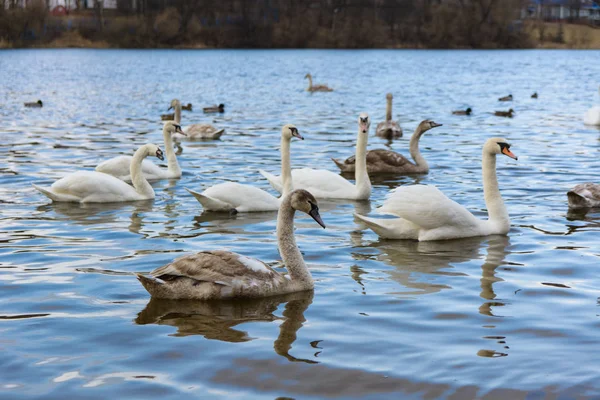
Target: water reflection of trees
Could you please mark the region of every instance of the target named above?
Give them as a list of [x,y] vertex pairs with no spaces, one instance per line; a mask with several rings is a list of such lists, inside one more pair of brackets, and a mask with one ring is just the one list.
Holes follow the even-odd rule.
[[[244,342],[252,340],[246,331],[238,329],[243,323],[252,322],[272,322],[278,320],[284,320],[279,327],[280,332],[274,343],[274,349],[277,354],[293,362],[318,363],[313,360],[296,358],[289,353],[297,337],[297,333],[306,320],[304,314],[311,303],[313,298],[313,291],[306,291],[282,296],[254,299],[215,301],[175,300],[151,299],[144,309],[137,316],[135,323],[142,325],[148,324],[169,325],[177,328],[176,336],[200,335],[210,340],[216,340],[234,343]],[[281,318],[274,314],[279,306],[285,302],[285,306]]]

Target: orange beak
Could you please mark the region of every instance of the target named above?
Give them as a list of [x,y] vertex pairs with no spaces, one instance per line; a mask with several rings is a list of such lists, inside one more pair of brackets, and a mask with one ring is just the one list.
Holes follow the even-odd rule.
[[511,152],[507,147],[506,147],[502,149],[502,153],[507,156],[516,160],[518,160],[518,157]]

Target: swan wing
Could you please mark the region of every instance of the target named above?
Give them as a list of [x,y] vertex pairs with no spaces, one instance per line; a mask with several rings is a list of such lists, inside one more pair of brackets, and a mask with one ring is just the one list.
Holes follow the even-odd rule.
[[600,126],[600,106],[595,106],[588,110],[585,114],[584,119],[584,123],[585,125],[596,126]]
[[227,251],[218,250],[214,251],[206,251],[181,257],[166,265],[158,268],[150,273],[154,277],[163,280],[168,280],[178,277],[185,277],[204,282],[210,282],[226,286],[236,287],[243,283],[246,283],[254,281],[259,282],[279,279],[282,276],[264,263],[262,261]]
[[[131,181],[130,171],[130,167],[133,156],[118,156],[103,162],[96,167],[96,171],[111,175],[125,181]],[[167,170],[164,170],[147,159],[144,159],[142,163],[142,172],[146,179],[163,179],[168,177]]]
[[356,188],[353,184],[338,174],[328,170],[321,170],[306,168],[292,170],[292,179],[294,188],[300,188],[308,190],[317,198],[336,198],[337,196],[355,192]]
[[227,182],[212,186],[203,192],[202,195],[215,199],[228,204],[239,212],[249,212],[272,211],[278,210],[280,205],[280,200],[267,192],[259,188],[250,185],[246,185],[233,182]]
[[[224,129],[218,129],[213,126],[209,124],[194,124],[185,128],[184,131],[189,139],[208,138],[213,139],[217,139],[224,133]],[[178,133],[177,136],[174,135],[173,137],[183,137]]]
[[481,221],[459,204],[450,199],[435,187],[428,185],[413,185],[411,186],[403,186],[396,189],[390,194],[384,203],[378,210],[382,213],[386,213],[396,215],[407,220],[424,229],[433,229],[441,227],[459,227],[463,229],[476,228]]
[[407,158],[400,154],[393,151],[381,149],[371,150],[367,152],[367,164],[377,164],[382,163],[391,166],[400,168],[408,164],[413,165]]
[[270,184],[277,192],[281,193],[283,190],[282,181],[281,176],[277,176],[267,172],[263,170],[259,170],[259,173],[268,180]]
[[56,193],[74,196],[80,198],[85,202],[86,200],[91,201],[90,196],[94,201],[101,202],[105,202],[134,200],[140,197],[134,188],[116,177],[107,174],[94,171],[80,171],[69,175],[53,183],[50,189]]

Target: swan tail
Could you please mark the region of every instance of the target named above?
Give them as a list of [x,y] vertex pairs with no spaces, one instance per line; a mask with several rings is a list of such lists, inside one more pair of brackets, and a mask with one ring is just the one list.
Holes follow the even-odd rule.
[[194,191],[186,188],[186,190],[194,196],[202,205],[205,210],[210,211],[229,211],[233,208],[230,204]]
[[44,188],[35,184],[32,184],[33,187],[49,198],[53,201],[60,202],[80,202],[80,198],[71,195],[52,192],[51,190]]
[[263,170],[259,170],[259,173],[268,180],[273,189],[274,189],[280,193],[282,192],[282,187],[279,183],[278,181],[278,177]]
[[586,198],[572,191],[568,191],[570,192],[567,192],[568,202],[569,207],[574,208],[583,208],[588,207],[590,206]]
[[224,133],[225,129],[221,129],[217,131],[213,134],[213,138],[215,139],[219,139],[222,135]]
[[382,238],[387,239],[418,239],[418,230],[414,229],[411,229],[412,227],[407,226],[407,221],[401,218],[385,219],[373,218],[358,214],[355,213],[354,216],[361,221]]
[[149,278],[139,273],[136,274],[137,278],[145,289],[152,295],[154,295],[159,292],[163,290],[164,283],[160,281],[153,278]]
[[343,172],[347,171],[348,169],[345,163],[333,158],[330,159],[336,164],[339,169]]

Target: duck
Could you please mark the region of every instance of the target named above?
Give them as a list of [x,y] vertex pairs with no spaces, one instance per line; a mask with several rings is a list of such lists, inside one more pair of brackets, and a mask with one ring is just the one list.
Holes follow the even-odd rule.
[[513,116],[514,111],[512,108],[507,111],[495,111],[494,114],[496,116],[512,118]]
[[505,96],[498,99],[498,101],[512,101],[513,99],[513,98],[512,94],[507,95],[509,96]]
[[[183,129],[185,136],[176,132],[173,136],[173,140],[177,142],[187,140],[216,140],[220,138],[224,132],[224,129],[218,129],[209,124],[193,124]],[[181,124],[181,102],[177,99],[173,99],[170,104],[169,110],[174,108],[174,120],[177,124]]]
[[590,183],[583,183],[577,185],[567,192],[567,195],[569,208],[576,209],[587,208],[600,207],[600,184]]
[[203,108],[203,112],[206,113],[223,113],[224,111],[224,104],[220,103],[222,104],[205,107]]
[[182,105],[182,110],[188,111],[192,111],[192,103],[188,103],[187,105]]
[[470,107],[465,110],[457,110],[452,112],[453,115],[464,115],[469,116],[472,114],[472,110]]
[[[584,123],[585,125],[594,126],[600,126],[600,105],[592,107],[588,110],[587,111],[584,116]],[[600,93],[600,88],[599,91]]]
[[240,254],[224,250],[203,251],[178,258],[166,265],[153,270],[148,276],[138,273],[137,278],[153,298],[211,300],[239,298],[260,298],[314,289],[314,282],[295,240],[294,233],[294,216],[297,211],[304,212],[313,218],[321,227],[326,228],[320,215],[317,201],[311,193],[305,190],[299,189],[291,192],[283,198],[278,214],[276,228],[279,251],[288,274],[279,273],[263,262]]
[[143,175],[141,170],[142,161],[148,156],[154,156],[164,161],[162,150],[156,144],[147,144],[140,147],[135,153],[131,161],[131,172],[133,187],[121,180],[111,175],[95,171],[79,171],[64,177],[53,183],[50,187],[46,188],[33,184],[33,187],[55,202],[98,203],[104,203],[134,201],[153,199],[155,195],[154,191]]
[[[355,178],[356,184],[351,183],[340,175],[328,170],[305,168],[292,170],[292,179],[294,188],[302,188],[308,190],[315,196],[322,199],[334,199],[367,200],[371,194],[371,185],[367,169],[366,160],[366,152],[370,122],[368,114],[363,112],[359,115],[358,122],[358,135],[355,159],[356,159]],[[282,181],[282,177],[273,175],[262,170],[258,171],[266,178],[274,189],[281,193],[283,189]]]
[[[431,120],[424,120],[418,125],[413,134],[410,141],[410,153],[415,163],[410,162],[406,157],[394,151],[383,149],[369,150],[366,155],[367,169],[369,175],[376,174],[411,174],[428,173],[429,167],[427,163],[420,153],[418,145],[420,137],[427,131],[435,127],[444,126]],[[332,158],[335,164],[339,167],[342,172],[355,172],[356,159],[354,155],[342,162]]]
[[418,185],[402,186],[393,190],[378,211],[383,214],[387,214],[399,217],[390,219],[372,218],[357,214],[353,214],[382,238],[389,239],[406,239],[422,241],[444,240],[493,235],[506,235],[510,228],[510,219],[499,190],[496,172],[496,156],[501,154],[517,160],[516,156],[510,150],[511,146],[505,138],[489,138],[483,146],[482,157],[483,188],[485,201],[489,217],[486,221],[476,217],[465,208],[447,197],[435,187],[430,185]]
[[538,94],[539,93],[535,92],[531,95],[531,98],[536,99],[538,98]]
[[[181,177],[182,171],[178,163],[171,138],[173,134],[177,133],[181,135],[185,135],[180,126],[174,122],[166,122],[163,127],[163,135],[165,147],[168,168],[166,170],[151,162],[150,160],[144,159],[142,163],[142,173],[146,180],[176,179]],[[123,155],[104,161],[95,168],[96,171],[108,174],[116,177],[124,181],[131,181],[130,166],[133,157]]]
[[396,121],[392,121],[392,104],[393,96],[390,92],[386,96],[387,105],[386,106],[386,120],[378,124],[376,128],[376,136],[386,138],[389,140],[402,137],[403,133],[402,129]]
[[[233,182],[225,182],[213,186],[201,193],[196,192],[186,188],[202,205],[205,211],[225,211],[235,214],[242,212],[257,212],[274,211],[278,210],[281,204],[281,200],[265,191],[256,187]],[[292,182],[290,158],[290,142],[293,137],[304,140],[303,136],[299,133],[297,128],[291,124],[287,124],[283,126],[281,133],[281,168],[283,179],[283,188],[282,197],[288,194],[292,189]]]
[[321,85],[323,84],[317,85],[313,85],[312,76],[310,73],[307,73],[304,78],[309,80],[309,87],[308,85],[307,91],[312,92],[330,92],[334,90],[326,85]]
[[172,114],[161,114],[161,120],[164,121],[174,121],[175,117],[174,113],[170,113]]
[[39,108],[43,107],[43,102],[40,100],[35,101],[37,102],[28,102],[24,103],[25,108],[26,107],[33,108]]

